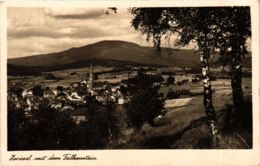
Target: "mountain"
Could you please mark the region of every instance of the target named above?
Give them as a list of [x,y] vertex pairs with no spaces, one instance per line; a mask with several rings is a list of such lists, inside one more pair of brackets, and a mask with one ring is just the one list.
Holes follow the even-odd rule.
[[48,54],[38,55],[19,58],[13,59],[9,59],[8,63],[15,65],[28,66],[57,66],[67,64],[75,63],[92,59],[105,59],[121,61],[125,61],[137,63],[151,64],[170,65],[169,59],[174,60],[184,60],[191,64],[198,62],[199,58],[197,57],[190,57],[196,54],[189,50],[182,50],[169,57],[166,49],[162,49],[162,53],[161,57],[155,56],[155,51],[153,47],[143,47],[136,44],[122,41],[102,41],[97,43],[76,48],[72,48],[61,52]]
[[[154,47],[144,47],[133,43],[122,41],[102,41],[96,43],[76,48],[72,48],[67,50],[55,53],[45,54],[23,57],[22,58],[8,59],[8,74],[20,74],[24,71],[37,74],[46,71],[60,70],[72,68],[77,68],[82,67],[89,66],[91,60],[94,65],[112,66],[133,65],[160,65],[172,67],[178,66],[179,67],[196,67],[199,63],[199,57],[198,53],[193,50],[188,50],[182,49],[177,51],[172,49],[162,48],[161,55],[156,55]],[[218,57],[217,54],[214,54],[212,60],[216,61]]]

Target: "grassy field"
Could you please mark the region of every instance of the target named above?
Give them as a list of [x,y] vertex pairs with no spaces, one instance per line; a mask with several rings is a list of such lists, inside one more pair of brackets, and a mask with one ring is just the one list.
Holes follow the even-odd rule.
[[[47,86],[53,88],[58,87],[56,86],[60,85],[65,87],[70,86],[71,83],[81,82],[83,80],[88,80],[87,72],[88,74],[90,69],[89,67],[82,67],[84,68],[69,69],[50,72],[55,78],[53,79],[46,79],[44,75],[32,76],[8,76],[8,80],[15,83],[19,82],[23,82],[25,88],[30,88],[34,86],[35,85],[42,85],[40,86],[45,87]],[[104,78],[100,75],[98,81],[104,81],[112,83],[120,82],[124,77],[127,74],[123,74],[119,75],[116,75],[116,78]],[[93,73],[104,72],[111,71],[115,68],[113,67],[94,66],[96,67],[93,67]]]
[[[237,149],[244,148],[251,148],[250,141],[251,137],[249,133],[231,133],[227,135],[223,135],[217,145],[213,145],[209,129],[205,119],[205,115],[204,108],[202,103],[203,97],[202,95],[198,96],[194,96],[185,106],[180,107],[168,108],[166,116],[160,119],[156,119],[156,126],[153,127],[147,124],[143,126],[141,130],[137,132],[132,132],[132,136],[127,130],[127,135],[126,137],[128,140],[126,144],[123,144],[116,148],[128,148],[133,149],[137,148],[148,149],[153,148],[157,149],[172,148],[189,149],[200,148],[217,148],[226,149],[233,148]],[[219,117],[223,114],[223,110],[226,108],[227,104],[232,104],[232,95],[229,80],[219,80],[213,82],[213,86],[215,90],[213,97],[214,106],[217,116]],[[243,89],[246,100],[251,99],[252,87],[251,83],[251,79],[245,78],[243,81]],[[194,88],[200,89],[202,85],[198,84],[194,84]],[[166,88],[162,89],[165,90]]]

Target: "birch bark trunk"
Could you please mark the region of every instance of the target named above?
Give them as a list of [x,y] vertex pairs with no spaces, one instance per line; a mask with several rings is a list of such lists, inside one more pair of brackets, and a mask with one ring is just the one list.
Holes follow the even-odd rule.
[[203,47],[205,48],[200,49],[200,60],[202,67],[203,82],[204,88],[204,98],[203,102],[206,114],[206,116],[208,120],[212,134],[214,135],[212,136],[216,136],[217,132],[218,132],[215,113],[212,100],[212,89],[210,77],[209,62],[208,60],[210,56],[210,49],[206,48],[208,47]]

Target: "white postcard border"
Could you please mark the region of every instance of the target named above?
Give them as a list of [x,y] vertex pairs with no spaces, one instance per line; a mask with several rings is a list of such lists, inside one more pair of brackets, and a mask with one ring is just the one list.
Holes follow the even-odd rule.
[[[0,50],[0,60],[1,66],[0,70],[1,74],[0,77],[1,81],[0,85],[1,99],[1,142],[0,146],[1,150],[1,163],[4,165],[27,165],[25,166],[36,165],[88,165],[188,165],[186,164],[198,165],[260,165],[260,161],[259,158],[260,154],[259,150],[260,146],[259,127],[259,59],[259,4],[257,0],[247,1],[223,0],[199,1],[191,0],[185,1],[181,0],[161,1],[151,1],[147,0],[141,1],[119,1],[113,0],[73,1],[72,0],[66,1],[35,0],[19,1],[9,0],[11,1],[0,2],[0,38],[1,43]],[[148,6],[152,7],[167,6],[237,6],[241,6],[245,5],[251,7],[252,33],[253,77],[252,81],[253,87],[252,93],[253,97],[253,149],[241,150],[183,150],[179,149],[169,150],[89,150],[71,151],[73,150],[59,151],[7,151],[7,68],[7,26],[6,13],[7,7],[50,7],[54,6],[65,7],[106,7],[113,6],[117,7],[142,6]],[[60,161],[9,161],[12,154],[19,156],[29,156],[31,155],[39,157],[45,155],[49,157],[53,155],[57,156],[61,156],[67,153],[76,154],[79,156],[84,156],[88,155],[97,158],[97,160],[90,160],[70,161],[66,160]]]

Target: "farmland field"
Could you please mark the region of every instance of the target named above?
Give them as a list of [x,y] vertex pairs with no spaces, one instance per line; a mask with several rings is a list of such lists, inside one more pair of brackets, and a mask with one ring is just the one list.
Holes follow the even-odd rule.
[[[179,138],[181,141],[181,135],[186,145],[182,148],[196,148],[194,146],[195,142],[200,140],[206,138],[210,137],[205,129],[197,129],[196,133],[193,133],[193,129],[190,129],[190,127],[195,121],[205,117],[204,107],[202,102],[204,97],[201,95],[189,98],[188,102],[185,101],[185,106],[181,103],[176,105],[172,108],[166,108],[167,112],[163,118],[157,120],[157,125],[153,127],[147,124],[143,126],[142,130],[139,134],[135,134],[133,139],[127,143],[130,143],[127,145],[122,145],[121,149],[122,148],[156,148],[181,148],[180,145]],[[232,104],[232,93],[230,85],[230,80],[223,80],[212,81],[212,83],[215,90],[213,94],[213,103],[217,116],[223,108],[224,110],[227,104]],[[243,78],[243,88],[244,96],[246,100],[252,100],[252,86],[250,78]],[[241,142],[240,145],[227,144],[223,143],[223,148],[241,148]],[[190,86],[191,91],[192,89],[202,90],[202,84],[194,84]],[[189,133],[190,131],[192,134],[192,139],[186,137],[185,133]],[[166,92],[168,88],[164,87],[162,91]],[[175,99],[178,100],[184,100],[182,99]],[[180,86],[175,88],[181,88]],[[202,147],[196,147],[199,148],[204,148]]]

